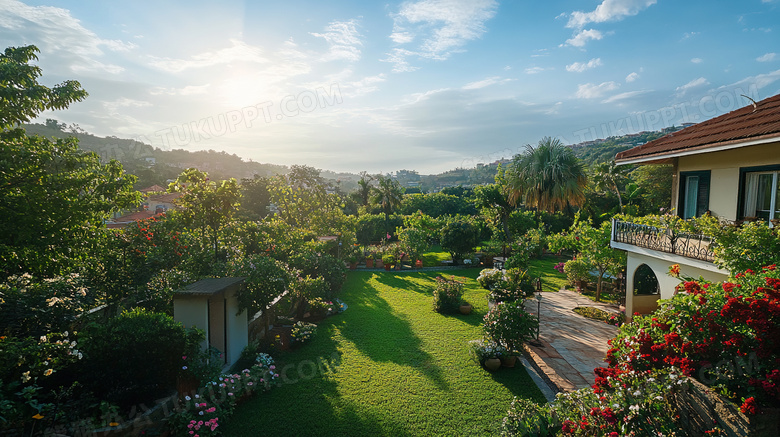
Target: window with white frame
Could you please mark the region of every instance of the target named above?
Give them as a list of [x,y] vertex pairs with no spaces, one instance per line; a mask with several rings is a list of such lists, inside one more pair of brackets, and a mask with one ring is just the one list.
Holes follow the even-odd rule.
[[747,219],[753,218],[766,221],[780,219],[780,184],[778,183],[780,178],[780,170],[769,170],[767,171],[751,171],[745,172],[743,196],[744,201],[743,208],[743,217]]

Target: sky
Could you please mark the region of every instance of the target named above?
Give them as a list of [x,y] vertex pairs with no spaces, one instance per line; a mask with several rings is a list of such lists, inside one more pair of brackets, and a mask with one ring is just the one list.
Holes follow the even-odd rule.
[[68,79],[77,79],[91,95],[64,111],[43,112],[36,121],[54,118],[97,135],[138,139],[161,149],[222,150],[257,162],[287,165],[303,164],[334,171],[385,173],[405,169],[430,174],[510,157],[549,135],[570,144],[705,120],[746,105],[780,93],[780,0],[586,0],[570,1],[420,0],[380,2],[360,0],[306,1],[145,1],[119,2],[90,0],[34,1],[0,0],[0,41],[3,47],[35,44],[40,50],[41,83],[51,86]]

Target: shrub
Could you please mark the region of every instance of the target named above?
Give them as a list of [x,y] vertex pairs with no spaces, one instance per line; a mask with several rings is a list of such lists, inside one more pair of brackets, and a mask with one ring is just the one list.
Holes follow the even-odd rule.
[[530,275],[526,271],[514,268],[503,271],[495,269],[483,269],[477,279],[478,283],[484,288],[491,291],[491,299],[498,302],[505,301],[513,301],[519,299],[523,299],[532,296],[535,290],[534,286],[535,278]]
[[547,244],[547,240],[543,230],[539,228],[530,229],[524,234],[517,238],[513,246],[513,250],[525,254],[530,258],[537,258],[541,256]]
[[462,297],[464,288],[464,284],[453,277],[449,279],[437,276],[435,288],[433,294],[433,310],[440,313],[453,313],[458,311],[462,301]]
[[291,333],[291,343],[296,344],[302,344],[307,342],[313,339],[316,334],[317,325],[300,321],[298,321],[293,327]]
[[19,276],[11,276],[4,282],[0,284],[0,331],[1,335],[23,337],[28,336],[39,337],[51,332],[63,332],[69,329],[76,318],[95,300],[89,297],[81,279],[78,275],[41,280],[37,280],[28,274]]
[[306,252],[292,257],[290,263],[290,267],[300,270],[300,276],[322,277],[327,285],[325,295],[323,297],[329,300],[335,296],[335,292],[341,289],[341,287],[346,279],[347,268],[342,261],[335,257],[327,254],[320,254],[312,252]]
[[589,278],[590,265],[579,257],[566,262],[564,265],[564,271],[570,284],[574,286],[577,281],[587,281]]
[[239,289],[237,296],[240,308],[248,310],[252,314],[264,309],[277,297],[286,291],[293,277],[287,265],[270,257],[261,255],[253,255],[241,258],[233,259],[227,264],[225,271],[221,272],[224,276],[246,277],[245,286]]
[[187,345],[197,344],[203,335],[202,331],[186,330],[182,324],[174,321],[172,317],[135,308],[103,324],[91,323],[79,334],[84,356],[82,372],[91,376],[83,381],[99,398],[124,407],[160,398],[174,388],[181,365],[181,359],[188,354]]
[[505,268],[509,268],[524,269],[528,268],[530,260],[529,254],[523,251],[515,251],[512,255],[508,257],[505,264]]
[[[780,272],[772,264],[760,272],[749,271],[737,274],[727,282],[716,284],[687,278],[677,287],[680,291],[672,299],[660,301],[660,307],[654,314],[645,317],[635,316],[632,323],[623,325],[615,339],[611,340],[607,358],[610,367],[602,371],[612,374],[674,367],[679,368],[688,376],[695,377],[703,383],[712,386],[738,404],[751,397],[760,405],[777,405],[780,400],[780,278]],[[680,271],[673,266],[672,272]]]
[[479,340],[475,340],[469,341],[469,351],[470,355],[474,361],[480,364],[483,364],[485,360],[493,358],[500,358],[509,355],[509,351],[503,346],[489,339],[481,339]]
[[483,320],[483,330],[487,337],[495,342],[500,344],[512,351],[518,350],[523,342],[534,337],[538,329],[538,320],[537,316],[528,313],[525,309],[522,301],[504,302],[500,303],[490,310],[485,316]]
[[502,436],[525,436],[592,435],[596,436],[661,435],[676,435],[681,426],[674,421],[675,413],[670,401],[670,395],[682,388],[684,381],[681,374],[673,370],[623,374],[609,380],[610,384],[604,388],[585,388],[569,393],[559,393],[554,403],[546,405],[537,405],[528,400],[515,398],[502,424]]
[[450,253],[453,261],[462,258],[467,253],[472,252],[477,242],[478,234],[478,230],[474,225],[467,221],[463,220],[457,220],[453,219],[448,221],[440,231],[440,243],[442,248]]

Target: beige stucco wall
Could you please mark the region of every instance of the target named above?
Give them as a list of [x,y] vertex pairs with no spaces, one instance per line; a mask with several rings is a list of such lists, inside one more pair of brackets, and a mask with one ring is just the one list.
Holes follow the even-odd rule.
[[741,167],[747,167],[780,164],[780,142],[753,146],[717,152],[706,153],[678,158],[678,172],[675,179],[679,181],[679,172],[707,170],[711,170],[711,181],[709,207],[714,215],[730,220],[735,220],[738,208],[739,172]]
[[[636,313],[647,314],[656,309],[656,301],[659,297],[664,300],[672,297],[676,286],[680,283],[679,279],[672,277],[667,274],[669,267],[674,264],[680,265],[682,275],[698,278],[700,276],[709,281],[718,282],[725,280],[727,275],[699,268],[685,263],[687,258],[665,254],[661,257],[655,257],[636,253],[628,252],[627,256],[626,301],[626,316]],[[661,294],[653,296],[640,296],[634,295],[633,284],[635,271],[642,264],[646,264],[653,270],[659,283]]]

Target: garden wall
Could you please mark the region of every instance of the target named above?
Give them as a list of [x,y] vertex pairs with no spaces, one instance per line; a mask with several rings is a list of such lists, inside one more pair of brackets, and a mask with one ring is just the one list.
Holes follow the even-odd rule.
[[698,437],[710,436],[705,432],[719,426],[723,431],[723,435],[731,437],[749,436],[754,437],[775,437],[780,435],[780,408],[765,409],[763,414],[748,416],[742,413],[738,406],[724,399],[710,388],[699,382],[689,378],[690,384],[688,389],[673,395],[673,402],[678,407],[679,421],[687,431],[688,435]]

